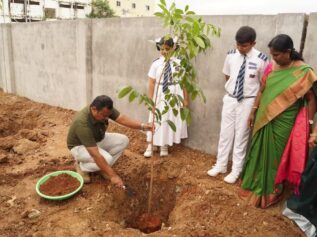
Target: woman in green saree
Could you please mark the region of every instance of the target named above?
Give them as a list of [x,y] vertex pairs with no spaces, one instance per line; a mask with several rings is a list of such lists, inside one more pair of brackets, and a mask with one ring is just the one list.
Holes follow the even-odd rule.
[[267,68],[263,77],[262,84],[249,118],[249,126],[253,128],[251,143],[247,154],[245,167],[242,173],[242,188],[239,193],[240,198],[248,201],[253,205],[257,207],[265,208],[276,203],[280,200],[283,189],[283,182],[287,181],[295,185],[295,190],[299,186],[301,174],[303,172],[308,152],[308,148],[309,126],[308,121],[312,119],[315,112],[316,104],[316,99],[313,90],[313,85],[317,78],[310,66],[304,63],[302,57],[293,47],[293,41],[288,35],[280,34],[273,38],[268,45],[271,54],[274,61]]

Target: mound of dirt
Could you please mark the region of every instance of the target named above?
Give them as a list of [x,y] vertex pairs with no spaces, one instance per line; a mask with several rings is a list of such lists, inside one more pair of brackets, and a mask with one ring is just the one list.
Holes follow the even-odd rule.
[[48,237],[79,236],[88,237],[105,236],[109,237],[114,236],[135,237],[145,235],[139,230],[138,219],[147,210],[151,161],[154,166],[154,176],[152,204],[152,215],[160,217],[161,229],[147,236],[207,237],[248,236],[278,237],[282,236],[295,237],[304,236],[297,226],[281,215],[281,203],[266,210],[257,209],[247,205],[237,197],[240,184],[230,185],[223,182],[223,174],[213,179],[205,174],[215,161],[215,157],[179,145],[171,147],[169,156],[161,159],[157,153],[153,160],[144,158],[142,154],[146,146],[144,133],[111,124],[109,132],[125,133],[130,138],[130,145],[114,167],[127,186],[133,189],[133,196],[124,190],[116,188],[98,174],[92,174],[92,183],[84,186],[79,194],[65,201],[55,202],[40,198],[35,191],[35,185],[39,178],[48,173],[56,170],[73,169],[73,160],[66,146],[66,137],[69,125],[76,112],[33,102],[24,98],[0,92],[0,236],[29,237]]

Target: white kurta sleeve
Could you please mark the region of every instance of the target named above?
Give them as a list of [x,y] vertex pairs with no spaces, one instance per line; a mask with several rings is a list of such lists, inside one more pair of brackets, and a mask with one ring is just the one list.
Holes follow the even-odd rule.
[[150,68],[148,73],[148,77],[152,78],[153,79],[157,78],[156,77],[157,65],[157,63],[153,62]]

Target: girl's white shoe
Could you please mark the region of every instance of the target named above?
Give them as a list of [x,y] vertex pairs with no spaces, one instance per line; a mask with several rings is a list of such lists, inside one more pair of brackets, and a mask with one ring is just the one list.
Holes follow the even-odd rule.
[[160,156],[168,156],[168,146],[166,145],[162,146],[161,145],[160,152]]
[[144,153],[144,157],[149,158],[152,156],[152,148],[151,144],[148,144],[147,148]]

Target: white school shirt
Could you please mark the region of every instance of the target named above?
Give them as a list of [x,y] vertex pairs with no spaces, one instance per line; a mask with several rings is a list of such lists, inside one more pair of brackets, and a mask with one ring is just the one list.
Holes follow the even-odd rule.
[[[253,48],[246,54],[246,60],[245,77],[243,91],[243,96],[247,97],[252,96],[256,96],[258,91],[260,87],[260,82],[265,69],[268,64],[268,57],[263,53]],[[239,71],[245,57],[236,49],[229,51],[226,57],[223,68],[223,74],[230,76],[225,85],[225,89],[228,94],[233,95],[234,93],[237,78]]]
[[[156,79],[156,83],[158,83],[162,72],[164,68],[165,62],[164,63],[165,58],[162,56],[159,57],[159,58],[153,61],[148,73],[148,77],[153,78],[151,79]],[[172,76],[175,71],[175,67],[173,62],[177,62],[176,63],[178,66],[180,62],[180,60],[174,57],[173,56],[170,60],[170,64],[172,73]],[[164,76],[162,76],[160,84],[161,83],[163,83]]]

